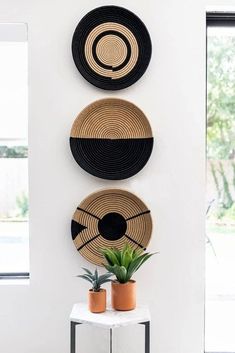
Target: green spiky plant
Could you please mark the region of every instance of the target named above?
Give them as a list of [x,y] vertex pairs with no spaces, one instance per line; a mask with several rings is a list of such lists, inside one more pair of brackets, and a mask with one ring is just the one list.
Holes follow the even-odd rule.
[[141,250],[134,250],[129,244],[125,244],[125,245],[121,251],[115,248],[103,248],[101,251],[107,262],[107,263],[103,264],[107,270],[115,275],[118,282],[121,283],[126,283],[131,280],[133,274],[155,253],[145,253]]
[[106,273],[102,275],[99,275],[98,272],[97,267],[94,272],[93,274],[89,269],[85,268],[81,268],[86,272],[84,274],[76,276],[84,279],[92,284],[92,291],[97,292],[101,291],[101,287],[103,284],[111,281],[110,277],[114,275],[113,274],[109,272]]

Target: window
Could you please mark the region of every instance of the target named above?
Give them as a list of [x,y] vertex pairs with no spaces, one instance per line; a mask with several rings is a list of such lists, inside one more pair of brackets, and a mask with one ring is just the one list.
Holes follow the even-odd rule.
[[27,32],[27,28],[25,24],[0,24],[0,131],[0,278],[24,277],[28,277],[29,273],[29,248],[28,225],[28,149],[27,134],[28,112],[28,65]]
[[212,13],[207,16],[207,142],[207,203],[206,246],[206,311],[205,352],[235,352],[235,338],[234,334],[235,322],[235,18],[234,14],[218,13]]

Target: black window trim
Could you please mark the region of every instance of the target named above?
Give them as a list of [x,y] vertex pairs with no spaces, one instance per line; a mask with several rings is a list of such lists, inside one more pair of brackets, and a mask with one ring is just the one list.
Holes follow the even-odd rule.
[[29,279],[30,275],[30,273],[28,272],[7,272],[5,273],[0,273],[0,280],[4,280],[19,279]]
[[207,28],[208,26],[212,27],[235,26],[235,12],[219,11],[210,11],[206,13],[206,18]]

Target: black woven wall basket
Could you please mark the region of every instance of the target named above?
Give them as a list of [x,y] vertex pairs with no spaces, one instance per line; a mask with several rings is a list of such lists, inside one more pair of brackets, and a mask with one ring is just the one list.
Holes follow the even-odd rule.
[[104,247],[114,247],[121,249],[127,243],[135,249],[145,250],[150,241],[152,230],[152,220],[150,212],[144,202],[135,195],[125,190],[117,189],[108,189],[99,191],[90,195],[79,204],[73,216],[71,224],[71,231],[74,244],[81,255],[91,262],[100,265],[105,261],[101,254],[100,249]]
[[112,180],[119,180],[128,178],[139,172],[146,164],[151,154],[153,146],[153,140],[152,131],[148,120],[142,111],[135,105],[125,100],[112,98],[108,98],[99,100],[89,105],[78,115],[73,124],[70,137],[70,145],[72,153],[76,161],[84,170],[93,175],[100,178]]
[[97,87],[108,90],[117,90],[125,88],[133,84],[143,75],[147,68],[150,61],[152,49],[150,36],[147,29],[142,21],[132,12],[124,8],[116,6],[103,6],[93,10],[83,17],[79,23],[74,33],[72,41],[72,50],[73,58],[78,70],[86,80]]

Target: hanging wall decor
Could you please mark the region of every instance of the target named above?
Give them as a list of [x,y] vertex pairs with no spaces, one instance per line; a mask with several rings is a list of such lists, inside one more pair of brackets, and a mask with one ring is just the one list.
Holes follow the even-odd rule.
[[92,194],[82,201],[74,213],[71,226],[72,239],[79,253],[89,261],[100,266],[104,261],[99,249],[106,247],[114,247],[121,249],[125,243],[129,243],[134,249],[145,249],[150,240],[152,229],[152,221],[150,211],[144,203],[136,196],[128,191],[117,189],[107,189]]
[[119,99],[109,98],[96,101],[88,106],[78,115],[73,124],[70,137],[70,145],[73,156],[79,165],[90,174],[104,179],[117,180],[128,178],[136,174],[145,166],[151,154],[153,146],[153,138],[150,125],[144,113],[135,105],[127,101]]
[[97,87],[108,90],[116,90],[125,88],[133,84],[143,75],[147,68],[150,61],[152,48],[151,41],[148,31],[143,22],[132,12],[124,8],[116,6],[102,6],[91,11],[81,19],[74,33],[72,43],[72,52],[74,61],[78,70],[86,80]]

